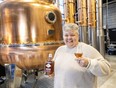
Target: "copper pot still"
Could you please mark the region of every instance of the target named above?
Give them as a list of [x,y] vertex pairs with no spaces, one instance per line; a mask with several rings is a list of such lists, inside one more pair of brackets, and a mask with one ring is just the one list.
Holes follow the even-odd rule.
[[61,14],[58,8],[53,5],[53,0],[4,0],[0,5],[0,58],[1,62],[0,64],[11,63],[15,63],[19,68],[24,69],[34,69],[43,68],[46,61],[49,53],[50,53],[54,54],[55,50],[63,43],[62,40],[62,21]]

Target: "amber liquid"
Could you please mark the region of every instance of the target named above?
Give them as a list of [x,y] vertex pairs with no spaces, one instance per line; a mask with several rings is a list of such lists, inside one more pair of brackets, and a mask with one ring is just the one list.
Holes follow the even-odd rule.
[[77,58],[82,57],[82,53],[74,53]]

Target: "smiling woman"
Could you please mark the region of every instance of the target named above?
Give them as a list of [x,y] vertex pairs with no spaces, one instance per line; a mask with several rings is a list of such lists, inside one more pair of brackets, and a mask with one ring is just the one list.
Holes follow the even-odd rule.
[[[78,25],[73,23],[68,23],[64,25],[63,32],[63,38],[65,45],[59,47],[56,51],[53,59],[54,63],[54,75],[55,73],[54,82],[54,88],[97,88],[97,80],[96,80],[98,76],[102,76],[107,75],[110,73],[110,65],[104,58],[96,49],[91,46],[81,42],[79,42]],[[80,46],[83,55],[80,57],[76,57],[75,54],[76,53],[80,50]]]
[[78,26],[76,24],[70,23],[69,24],[65,24],[63,30],[63,37],[65,44],[67,44],[68,47],[75,47],[78,43],[79,36],[78,33]]

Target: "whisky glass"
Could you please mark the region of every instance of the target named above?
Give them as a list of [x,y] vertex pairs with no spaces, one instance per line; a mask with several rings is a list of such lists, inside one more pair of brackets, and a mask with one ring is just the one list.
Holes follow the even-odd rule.
[[77,48],[77,52],[73,54],[77,57],[75,58],[79,58],[82,57],[83,53],[82,50],[82,46],[78,46]]

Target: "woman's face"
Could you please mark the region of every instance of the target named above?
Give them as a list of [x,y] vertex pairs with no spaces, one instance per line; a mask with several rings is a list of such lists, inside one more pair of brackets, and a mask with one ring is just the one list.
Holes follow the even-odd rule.
[[67,30],[69,31],[65,31],[63,34],[64,43],[70,48],[71,48],[75,47],[78,43],[79,37],[77,32],[73,30]]

